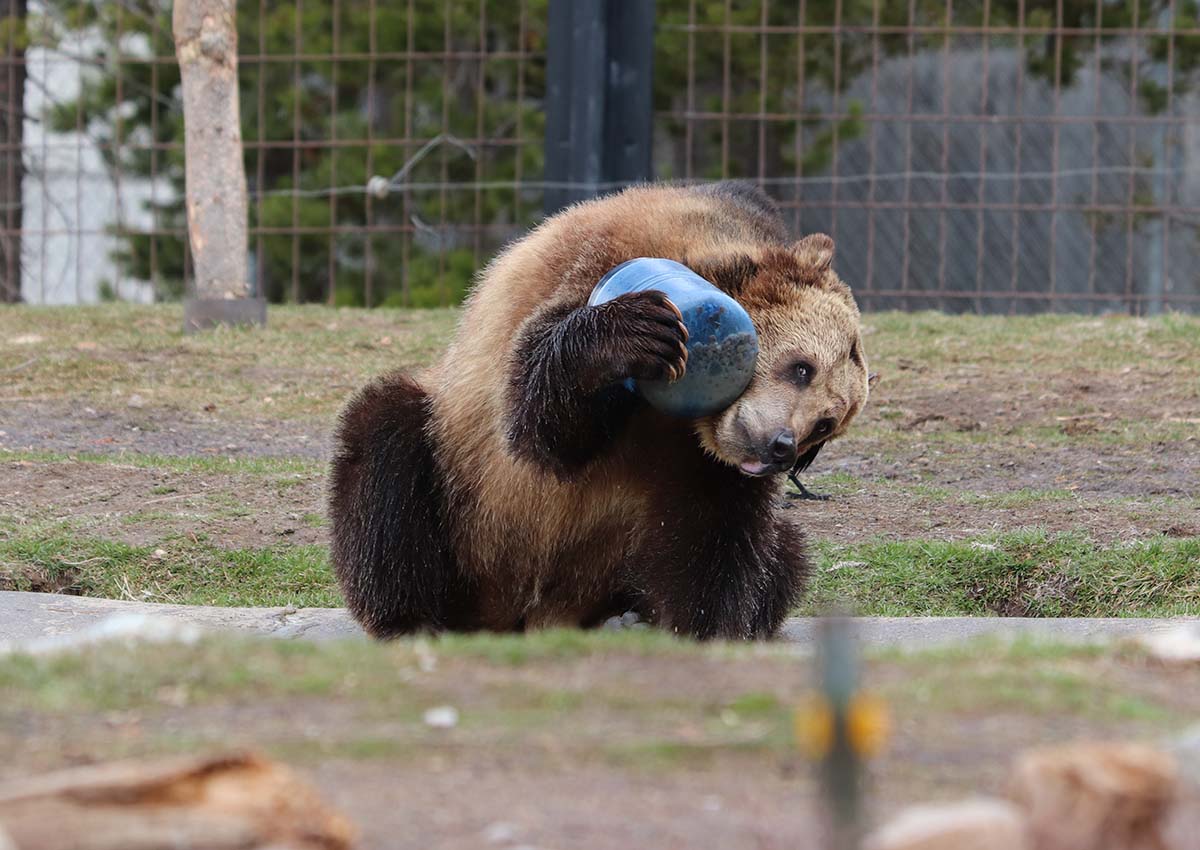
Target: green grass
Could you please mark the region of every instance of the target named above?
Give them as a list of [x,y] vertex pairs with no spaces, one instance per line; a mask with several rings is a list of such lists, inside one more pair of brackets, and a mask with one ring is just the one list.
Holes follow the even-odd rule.
[[[1130,544],[1101,545],[1080,536],[1022,532],[969,541],[873,541],[851,546],[820,545],[810,597],[799,613],[814,614],[830,608],[849,609],[863,615],[904,616],[1020,615],[1025,616],[1163,616],[1200,614],[1200,538],[1155,538]],[[67,576],[74,589],[88,595],[179,603],[239,606],[335,606],[342,603],[322,545],[281,545],[256,549],[223,548],[201,537],[176,536],[155,546],[136,546],[90,537],[60,525],[22,525],[0,524],[0,566],[30,568],[48,577]],[[500,638],[487,643],[494,661],[522,661],[529,650],[524,640]]]
[[1078,536],[1022,532],[994,536],[974,541],[873,541],[854,546],[823,545],[807,613],[826,606],[848,606],[863,615],[932,616],[1015,614],[1027,616],[1157,616],[1200,614],[1200,538],[1157,538],[1125,545],[1102,546]]
[[934,312],[889,312],[867,314],[863,321],[870,329],[865,342],[872,358],[884,363],[908,363],[917,366],[968,364],[999,370],[1038,368],[1051,365],[1061,370],[1063,351],[1070,351],[1071,368],[1105,370],[1117,364],[1132,364],[1145,359],[1169,360],[1194,375],[1200,367],[1200,317],[1177,313],[1151,318],[1132,318],[1123,316],[1089,317],[1067,314],[1044,314],[1028,316],[995,316],[951,315]]
[[[426,366],[436,358],[452,333],[457,311],[354,310],[319,307],[272,307],[268,327],[183,336],[179,306],[107,305],[81,308],[14,307],[0,312],[0,369],[22,367],[5,375],[0,400],[36,399],[122,410],[129,395],[143,395],[145,423],[174,421],[172,417],[207,417],[234,427],[294,419],[328,426],[350,392],[370,377],[393,368]],[[849,437],[862,453],[909,463],[915,454],[936,455],[955,465],[973,464],[982,451],[1024,453],[1043,447],[1136,448],[1145,455],[1143,470],[1154,472],[1151,443],[1194,438],[1195,423],[1157,419],[1135,404],[1087,434],[1067,435],[1054,414],[1084,412],[1088,402],[1071,396],[1045,404],[1026,422],[976,430],[904,430],[901,423],[962,391],[986,408],[998,387],[1041,393],[1043,385],[1070,386],[1076,374],[1091,386],[1119,386],[1128,367],[1181,410],[1200,387],[1200,317],[1172,314],[1148,319],[1048,315],[1021,317],[948,316],[935,313],[875,313],[864,317],[868,355],[884,382]],[[252,537],[241,549],[225,548],[202,533],[216,521],[245,519],[253,509],[238,498],[239,489],[308,486],[325,475],[325,463],[301,459],[16,451],[0,448],[0,461],[33,464],[77,463],[122,466],[207,475],[202,499],[179,496],[189,485],[155,482],[145,509],[112,519],[69,509],[39,504],[26,515],[0,516],[0,571],[20,577],[28,569],[66,577],[86,594],[176,602],[239,605],[335,605],[339,600],[323,547],[287,543],[270,536]],[[1020,533],[960,542],[867,540],[852,546],[818,544],[818,568],[805,614],[844,604],[866,614],[992,614],[1142,616],[1200,612],[1200,543],[1195,539],[1156,539],[1128,548],[1075,537]],[[952,514],[956,507],[1071,510],[1075,495],[1059,488],[978,493],[946,486],[943,480],[912,484],[817,471],[804,483],[834,497],[861,492],[919,497],[921,506]],[[1190,526],[1173,518],[1199,506],[1197,499],[1141,499],[1122,502],[1125,515],[1170,513],[1157,528]],[[287,526],[299,526],[311,541],[326,521],[310,501],[298,504]],[[977,388],[975,374],[992,382]]]
[[[294,475],[305,476],[324,475],[327,465],[318,461],[301,458],[277,457],[241,457],[210,455],[194,455],[186,456],[134,453],[59,452],[32,450],[16,450],[0,447],[0,461],[35,463],[62,463],[66,462],[130,467],[142,469],[159,469],[188,473],[197,473],[259,475]],[[155,492],[172,492],[167,488],[155,488]]]
[[[134,646],[127,652],[105,652],[103,647],[43,656],[0,655],[0,691],[6,694],[6,707],[51,711],[78,710],[129,710],[160,704],[164,686],[185,686],[191,703],[204,703],[237,696],[251,689],[260,698],[313,696],[405,700],[404,682],[422,670],[429,672],[457,659],[490,666],[519,667],[570,664],[594,657],[658,658],[675,655],[724,657],[731,651],[742,657],[770,658],[771,654],[744,647],[720,648],[682,641],[660,632],[645,630],[606,631],[548,630],[523,636],[461,635],[400,640],[389,643],[358,641],[307,642],[235,637],[208,637],[196,645],[164,644]],[[488,687],[509,702],[524,704],[532,700],[564,711],[581,705],[578,696],[516,685],[510,688]],[[629,700],[630,694],[617,692],[613,701]],[[782,652],[773,654],[780,663],[788,659]],[[748,695],[752,704],[761,697]]]
[[78,404],[111,405],[137,393],[148,407],[171,407],[236,420],[255,418],[308,418],[332,415],[353,388],[375,374],[403,366],[410,368],[428,365],[447,343],[458,312],[451,310],[366,310],[272,306],[267,328],[230,328],[187,336],[182,333],[182,309],[177,305],[144,306],[115,304],[90,307],[18,307],[0,312],[0,370],[35,361],[5,376],[4,397],[72,401]]
[[[411,745],[445,746],[445,738],[431,739],[420,718],[428,707],[452,703],[461,710],[458,744],[538,745],[554,729],[557,750],[580,748],[606,761],[651,768],[703,764],[723,754],[782,752],[791,748],[791,715],[812,685],[811,659],[760,647],[689,643],[646,632],[548,631],[513,639],[491,636],[407,639],[386,644],[358,641],[314,643],[213,636],[194,644],[135,645],[119,653],[101,646],[44,656],[0,655],[0,720],[27,712],[60,716],[133,711],[152,725],[155,717],[185,705],[265,706],[267,713],[255,720],[263,744],[289,745],[288,724],[275,725],[270,706],[338,705],[355,723],[337,722],[325,731],[315,754],[363,758],[404,756]],[[884,696],[895,714],[937,727],[938,719],[1004,715],[1050,718],[1144,730],[1173,728],[1184,723],[1189,692],[1162,688],[1142,655],[1122,647],[1008,644],[983,639],[932,651],[868,653],[864,674],[867,685]],[[666,680],[679,664],[713,679],[713,687],[682,695]],[[497,670],[497,644],[522,643],[521,658],[502,657]],[[199,723],[188,730],[203,737],[206,728]]]
[[[110,406],[137,392],[148,406],[206,412],[219,419],[332,417],[351,390],[370,377],[393,368],[418,368],[432,363],[450,339],[458,311],[272,306],[266,329],[230,329],[184,337],[178,305],[117,305],[86,307],[12,307],[0,313],[0,369],[23,367],[6,375],[5,398],[59,399]],[[883,374],[882,399],[893,397],[893,389],[915,382],[938,389],[952,373],[970,368],[1012,387],[1034,385],[1045,376],[1063,375],[1062,351],[1071,351],[1071,369],[1090,372],[1089,380],[1119,382],[1125,365],[1164,371],[1166,380],[1177,386],[1200,382],[1200,317],[1172,314],[1154,318],[1096,317],[1052,314],[1019,317],[887,312],[867,314],[865,342],[872,366]],[[1116,441],[1179,435],[1189,423],[1106,423],[1098,433],[1083,438]],[[868,428],[893,430],[887,419],[903,417],[900,411],[879,409],[879,421]],[[944,442],[950,434],[937,432],[917,435]],[[893,399],[902,405],[907,393],[900,390]],[[1062,435],[1059,426],[1048,422],[1045,427]]]
[[[326,607],[342,604],[327,562],[326,548],[314,545],[285,545],[256,549],[221,548],[206,541],[181,536],[154,546],[139,546],[88,537],[57,527],[20,526],[6,530],[6,539],[0,539],[0,568],[25,567],[51,578],[67,576],[73,591],[90,596],[183,604],[231,606],[269,606]],[[15,589],[24,589],[18,569]]]

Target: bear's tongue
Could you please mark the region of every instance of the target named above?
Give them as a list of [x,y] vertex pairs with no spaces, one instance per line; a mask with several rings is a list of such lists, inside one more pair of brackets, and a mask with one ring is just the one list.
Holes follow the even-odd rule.
[[768,469],[768,465],[758,461],[744,461],[738,467],[745,473],[751,475],[760,475]]

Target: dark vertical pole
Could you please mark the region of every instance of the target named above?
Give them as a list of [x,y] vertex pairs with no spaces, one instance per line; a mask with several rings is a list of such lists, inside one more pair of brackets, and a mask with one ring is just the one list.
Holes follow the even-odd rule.
[[652,175],[653,95],[653,69],[655,0],[610,0],[608,11],[608,69],[605,116],[605,174],[607,182],[630,183],[649,180]]
[[548,215],[573,202],[595,196],[617,184],[645,181],[651,177],[652,79],[654,0],[549,0],[545,156],[545,180],[552,185],[546,190],[544,208]]

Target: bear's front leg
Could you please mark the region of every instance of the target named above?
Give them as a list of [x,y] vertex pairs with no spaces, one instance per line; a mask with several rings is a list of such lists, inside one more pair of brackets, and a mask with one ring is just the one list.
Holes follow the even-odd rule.
[[530,317],[522,326],[510,377],[510,418],[508,432],[510,445],[516,453],[545,467],[567,480],[608,447],[638,401],[621,383],[625,378],[675,380],[683,375],[687,358],[687,332],[678,309],[662,292],[652,290],[626,294],[596,306],[548,305]]
[[802,534],[796,526],[773,515],[745,509],[758,500],[752,498],[740,505],[731,504],[723,516],[700,510],[686,516],[676,515],[673,530],[667,517],[662,521],[663,536],[639,555],[629,582],[642,591],[639,613],[663,628],[697,639],[763,639],[773,637],[800,598],[809,570]]

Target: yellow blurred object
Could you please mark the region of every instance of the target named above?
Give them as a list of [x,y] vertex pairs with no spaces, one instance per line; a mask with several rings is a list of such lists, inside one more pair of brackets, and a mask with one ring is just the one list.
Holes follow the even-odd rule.
[[851,749],[862,757],[873,757],[881,751],[890,733],[890,721],[885,703],[878,697],[868,693],[859,693],[852,698],[847,714],[847,736]]
[[797,743],[801,750],[814,759],[821,759],[828,755],[833,746],[835,734],[835,721],[833,707],[823,696],[813,696],[797,709],[794,718],[794,730]]
[[[859,757],[868,758],[877,755],[882,749],[890,733],[890,723],[885,704],[880,698],[865,692],[852,696],[846,711],[845,732],[850,750]],[[834,745],[837,732],[837,723],[834,706],[824,696],[813,696],[798,708],[794,717],[795,738],[800,749],[813,759],[821,759],[828,756]]]

